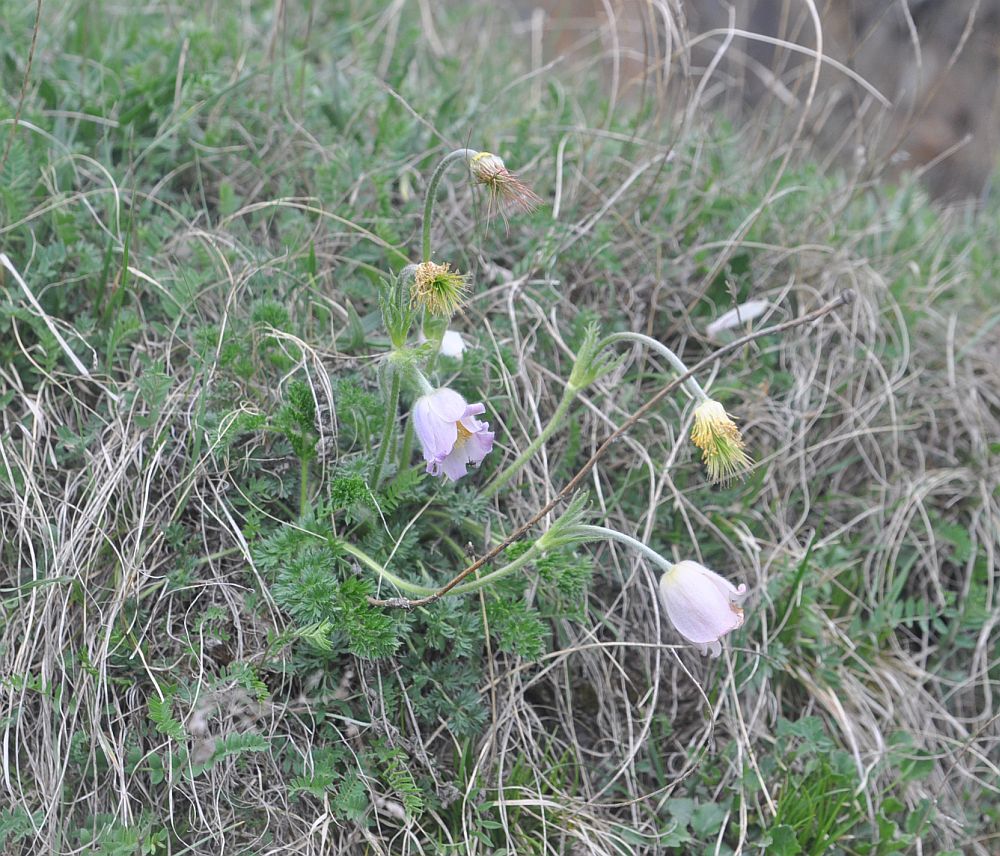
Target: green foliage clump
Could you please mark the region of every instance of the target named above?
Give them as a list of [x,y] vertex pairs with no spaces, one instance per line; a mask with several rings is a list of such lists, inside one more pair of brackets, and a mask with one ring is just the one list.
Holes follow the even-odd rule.
[[[10,806],[0,807],[0,851],[147,854],[311,850],[513,854],[730,852],[890,854],[995,841],[1000,818],[968,785],[991,724],[974,716],[995,681],[992,481],[998,452],[980,385],[995,367],[979,353],[997,327],[993,295],[970,284],[996,281],[995,216],[954,226],[914,187],[859,193],[807,163],[750,168],[742,136],[724,123],[655,124],[647,104],[625,113],[594,79],[573,95],[555,78],[519,76],[513,47],[479,37],[478,11],[367,2],[274,9],[272,4],[153,4],[138,17],[123,3],[81,17],[75,4],[46,1],[31,72],[26,66],[35,4],[5,3],[0,21],[0,225],[3,247],[38,303],[0,271],[0,661],[0,714]],[[656,514],[653,547],[761,581],[723,659],[694,666],[660,632],[648,566],[596,561],[583,536],[584,498],[559,504],[446,597],[432,595],[470,563],[500,545],[568,482],[607,434],[666,382],[653,362],[601,347],[601,331],[643,329],[698,359],[711,351],[703,327],[736,301],[766,297],[781,319],[806,311],[841,279],[866,290],[850,323],[794,346],[771,336],[728,356],[714,386],[737,401],[763,464],[741,485],[712,490],[678,450],[688,403],[668,397],[587,475],[607,517],[639,525]],[[439,216],[429,222],[436,260],[468,274],[471,299],[454,319],[423,319],[408,290],[423,201],[442,140],[471,141],[470,134],[559,194],[560,217],[519,215],[509,231],[486,226],[463,158],[445,175]],[[484,405],[498,445],[477,471],[455,484],[427,475],[410,419],[424,387],[447,386]],[[954,728],[943,736],[895,725],[894,679],[903,693],[927,693]],[[446,320],[469,340],[461,360],[436,353]],[[865,729],[837,730],[870,693]],[[831,355],[812,366],[803,351]]]
[[279,410],[274,420],[274,429],[283,434],[289,443],[295,456],[306,463],[315,457],[318,436],[315,425],[316,417],[316,408],[311,388],[303,381],[294,381],[289,385],[286,395],[286,402]]

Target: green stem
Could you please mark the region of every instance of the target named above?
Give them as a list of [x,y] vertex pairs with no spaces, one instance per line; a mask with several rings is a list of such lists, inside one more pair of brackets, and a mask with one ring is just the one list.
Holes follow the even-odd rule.
[[392,573],[362,550],[345,541],[337,540],[336,545],[345,552],[354,557],[361,563],[406,594],[418,597],[425,597],[434,593],[435,589],[428,588],[408,581]]
[[[410,582],[392,573],[362,550],[345,541],[336,540],[337,546],[401,591],[410,596],[421,598],[433,595],[437,590]],[[519,557],[508,564],[472,582],[457,586],[449,591],[446,596],[461,595],[476,591],[516,571],[543,552],[544,535]]]
[[305,518],[309,505],[309,469],[308,458],[302,457],[300,460],[300,517]]
[[[626,341],[637,342],[651,349],[666,359],[681,377],[688,374],[689,370],[686,364],[670,349],[657,340],[640,333],[628,331],[611,334],[601,340],[597,347],[598,352],[619,341]],[[694,399],[700,402],[708,399],[708,396],[695,378],[691,376],[684,381],[683,385]]]
[[484,588],[513,573],[534,559],[544,551],[544,535],[539,540],[535,542],[518,558],[504,566],[471,582],[459,585],[447,592],[444,596],[461,595],[471,593]]
[[587,540],[615,540],[628,546],[640,553],[664,570],[669,571],[673,568],[673,564],[651,548],[635,538],[624,533],[606,527],[586,524],[579,524],[573,527],[572,533],[588,536]]
[[399,462],[400,468],[408,466],[412,453],[414,433],[412,414],[407,418],[400,455]]
[[451,162],[459,158],[471,158],[478,153],[474,150],[464,148],[455,150],[444,156],[435,169],[429,182],[425,199],[422,229],[422,262],[428,262],[431,258],[431,223],[437,190],[444,173]]
[[509,482],[513,477],[535,454],[557,429],[565,418],[572,404],[580,389],[572,384],[567,384],[562,397],[556,409],[548,423],[538,436],[533,440],[517,458],[494,478],[482,491],[484,495],[489,496],[496,494],[499,489]]
[[400,370],[391,367],[392,377],[389,396],[386,409],[381,441],[376,460],[374,472],[372,478],[372,490],[377,492],[379,485],[383,467],[388,449],[391,444],[398,412],[398,405],[401,383]]

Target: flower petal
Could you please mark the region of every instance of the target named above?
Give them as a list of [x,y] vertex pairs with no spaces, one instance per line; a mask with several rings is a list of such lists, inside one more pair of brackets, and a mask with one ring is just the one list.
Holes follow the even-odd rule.
[[[467,439],[463,446],[467,462],[478,465],[493,448],[495,433],[487,430],[481,430]],[[483,424],[484,429],[489,425]]]
[[[462,416],[463,421],[467,418],[483,414],[486,409],[484,404],[480,402],[476,402],[478,403],[468,404]],[[473,423],[478,421],[473,419]]]
[[456,481],[467,474],[467,460],[465,455],[463,446],[456,449],[440,463],[441,470],[448,479],[452,481]]
[[439,418],[451,422],[456,422],[465,415],[467,404],[464,398],[458,393],[446,387],[442,387],[423,397],[429,400],[430,407]]
[[455,420],[442,419],[434,409],[431,394],[419,397],[413,406],[412,417],[415,431],[421,444],[424,458],[427,462],[440,461],[452,451],[458,437],[458,431]]
[[721,594],[731,602],[737,604],[741,603],[748,595],[747,585],[741,584],[737,587],[724,577],[696,562],[686,560],[677,564],[681,566],[686,566],[686,570],[692,572],[697,571],[714,584]]
[[420,441],[428,473],[435,476],[442,474],[453,481],[466,475],[468,463],[479,464],[492,448],[495,434],[489,431],[489,424],[475,417],[486,412],[485,404],[479,402],[468,404],[460,394],[443,387],[418,398],[414,403],[411,416],[415,431]]
[[743,622],[743,611],[733,603],[733,598],[745,596],[745,586],[738,589],[718,575],[695,562],[685,561],[673,566],[660,580],[659,592],[661,601],[670,620],[679,633],[691,642],[701,646],[709,646],[714,655],[716,651],[716,644],[725,634],[740,627]]

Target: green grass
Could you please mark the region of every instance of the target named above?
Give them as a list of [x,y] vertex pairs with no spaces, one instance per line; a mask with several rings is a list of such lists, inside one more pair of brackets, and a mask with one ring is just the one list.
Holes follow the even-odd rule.
[[[19,103],[35,9],[0,0],[0,248],[26,283],[0,270],[0,849],[12,853],[685,853],[991,853],[999,832],[996,758],[998,457],[996,203],[977,214],[935,206],[916,185],[861,184],[842,171],[824,175],[805,152],[776,174],[778,138],[750,147],[753,131],[699,110],[684,128],[637,99],[611,109],[594,63],[529,76],[530,46],[492,6],[433,11],[434,36],[416,3],[388,12],[383,4],[154,4],[139,15],[114,4],[45,3],[23,105]],[[770,300],[773,322],[806,313],[850,286],[858,300],[816,324],[757,340],[700,377],[737,417],[758,466],[742,484],[711,487],[688,439],[691,404],[679,394],[666,399],[602,459],[587,480],[589,517],[639,538],[671,560],[696,559],[753,589],[745,620],[720,661],[705,660],[673,633],[656,604],[654,569],[616,544],[561,544],[489,588],[407,611],[372,606],[368,598],[398,594],[356,556],[359,550],[412,584],[439,586],[533,515],[671,374],[658,356],[630,348],[580,395],[566,423],[495,497],[480,489],[536,437],[557,407],[590,323],[653,335],[693,363],[712,351],[704,326],[740,299]],[[390,392],[379,290],[419,253],[422,192],[438,158],[463,145],[498,152],[548,203],[504,230],[458,169],[448,173],[434,223],[435,257],[473,275],[472,295],[454,323],[471,345],[462,361],[442,360],[435,377],[486,407],[499,444],[480,470],[452,487],[393,454],[376,464]],[[498,564],[517,561],[554,519],[505,551]],[[405,425],[387,425],[396,451]]]

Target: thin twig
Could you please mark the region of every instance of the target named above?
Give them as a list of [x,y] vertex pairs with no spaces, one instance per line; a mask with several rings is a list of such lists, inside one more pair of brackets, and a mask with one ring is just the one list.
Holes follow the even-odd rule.
[[37,0],[32,36],[16,109],[11,128],[0,162],[0,174],[2,172],[10,153],[16,133],[26,96],[27,88],[36,48],[38,35],[40,27],[40,17],[42,5],[42,0]]
[[523,536],[562,501],[572,495],[612,444],[630,429],[668,395],[691,377],[722,357],[759,338],[784,332],[795,327],[810,323],[853,301],[856,294],[851,290],[846,290],[825,305],[807,314],[748,334],[721,347],[690,368],[686,373],[675,378],[660,390],[609,435],[570,481],[548,502],[527,521],[480,558],[466,567],[451,580],[431,595],[418,599],[396,598],[385,599],[369,598],[371,605],[408,609],[433,603],[457,586],[465,579],[501,554],[505,549]]

